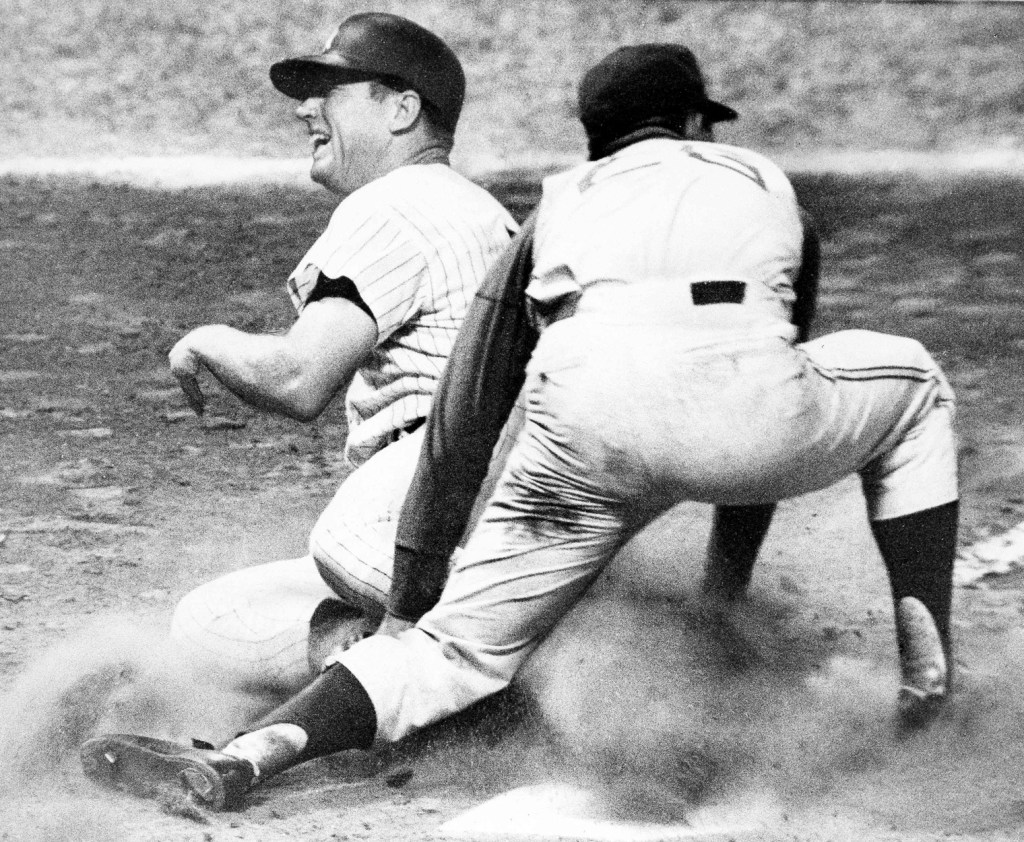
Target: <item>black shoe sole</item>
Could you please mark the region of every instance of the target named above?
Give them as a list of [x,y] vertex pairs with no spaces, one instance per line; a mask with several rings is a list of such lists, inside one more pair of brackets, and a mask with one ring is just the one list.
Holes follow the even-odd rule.
[[221,775],[211,766],[176,744],[132,735],[106,735],[88,740],[81,746],[80,753],[84,773],[93,781],[108,788],[124,791],[145,798],[158,799],[171,798],[185,794],[191,795],[199,804],[216,810],[231,809],[234,805],[229,803]]

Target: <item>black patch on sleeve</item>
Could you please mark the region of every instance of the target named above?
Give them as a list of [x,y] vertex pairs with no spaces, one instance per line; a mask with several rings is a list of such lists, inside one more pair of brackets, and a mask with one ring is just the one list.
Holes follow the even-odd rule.
[[352,280],[344,276],[334,279],[328,277],[321,271],[314,286],[305,302],[306,306],[322,299],[334,297],[347,299],[364,311],[376,322],[376,318],[369,307],[362,298],[356,286]]

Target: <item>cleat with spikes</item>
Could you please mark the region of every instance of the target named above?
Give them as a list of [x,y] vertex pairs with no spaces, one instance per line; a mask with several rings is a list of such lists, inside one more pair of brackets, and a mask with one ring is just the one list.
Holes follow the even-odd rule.
[[944,707],[948,694],[948,667],[940,636],[932,615],[921,601],[914,597],[903,597],[896,607],[896,623],[901,659],[901,686],[898,698],[898,717],[900,726],[907,731],[919,730],[932,724]]
[[216,810],[232,810],[242,806],[244,794],[257,783],[258,773],[249,761],[203,747],[190,747],[163,740],[127,734],[108,734],[85,741],[79,750],[85,775],[98,784],[146,798],[162,798],[183,792],[190,796],[200,805]]

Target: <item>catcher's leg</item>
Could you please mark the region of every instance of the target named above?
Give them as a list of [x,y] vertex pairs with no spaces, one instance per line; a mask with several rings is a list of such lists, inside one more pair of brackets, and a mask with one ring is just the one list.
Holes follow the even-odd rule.
[[936,399],[923,405],[892,446],[861,472],[872,528],[890,580],[894,602],[901,670],[899,715],[903,726],[918,729],[934,720],[947,697],[953,660],[950,627],[953,570],[957,544],[958,514],[956,452],[952,425],[953,405],[952,393],[932,362],[939,384]]
[[741,598],[745,595],[750,582],[757,555],[770,526],[776,508],[775,504],[740,506],[720,505],[715,507],[711,534],[708,547],[702,589],[708,595],[729,601]]
[[230,741],[221,749],[196,741],[190,746],[133,734],[105,734],[86,741],[79,749],[84,772],[90,779],[106,787],[127,791],[143,797],[162,798],[183,793],[212,809],[241,809],[246,793],[257,784],[294,765],[343,749],[371,747],[376,729],[375,711],[363,687],[346,668],[336,664],[249,732]]
[[251,731],[231,740],[219,750],[160,744],[128,735],[106,735],[83,746],[83,761],[90,776],[104,784],[146,794],[161,786],[182,787],[212,807],[238,807],[246,790],[291,766],[346,749],[370,747],[376,738],[391,741],[465,708],[505,687],[545,634],[582,595],[624,539],[610,517],[589,535],[580,522],[511,517],[507,511],[497,513],[493,523],[486,516],[451,576],[440,603],[413,628],[396,637],[375,635],[354,645],[313,682],[257,723]]
[[848,331],[824,337],[802,346],[812,362],[831,414],[822,439],[839,461],[854,465],[860,476],[873,532],[891,582],[895,608],[903,689],[900,697],[901,717],[905,725],[921,725],[933,719],[947,695],[951,662],[950,617],[953,564],[956,549],[958,498],[953,392],[935,361],[920,343],[906,338],[861,331]]
[[907,727],[919,727],[933,720],[947,694],[952,664],[950,629],[953,569],[957,544],[958,501],[900,517],[872,522],[872,530],[888,572],[894,601],[901,671],[900,718]]

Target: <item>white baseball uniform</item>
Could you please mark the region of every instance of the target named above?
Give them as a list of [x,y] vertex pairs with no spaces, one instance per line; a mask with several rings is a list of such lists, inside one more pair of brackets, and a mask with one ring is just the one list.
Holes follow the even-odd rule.
[[287,287],[298,312],[347,278],[378,325],[377,347],[358,372],[345,398],[350,428],[345,452],[357,469],[345,480],[312,531],[309,556],[241,569],[199,587],[181,599],[172,621],[172,636],[193,653],[197,662],[228,685],[287,692],[309,681],[306,657],[309,616],[322,599],[340,595],[371,617],[382,615],[389,593],[396,523],[416,462],[423,431],[404,432],[424,420],[467,307],[489,266],[506,247],[517,224],[488,192],[441,164],[402,166],[357,190],[340,203],[327,226],[288,279]]
[[[777,166],[750,151],[705,143],[654,138],[546,180],[532,247],[533,269],[521,305],[532,313],[541,333],[525,371],[526,419],[493,497],[450,574],[439,602],[398,638],[374,636],[354,646],[339,659],[365,687],[376,710],[379,739],[394,740],[503,688],[546,633],[582,595],[621,545],[652,519],[676,503],[762,504],[820,489],[853,472],[860,474],[871,519],[886,520],[949,503],[957,498],[952,391],[935,362],[917,341],[865,331],[846,331],[798,345],[790,316],[802,239],[799,213],[792,189]],[[487,335],[460,340],[445,379],[460,367],[490,365]],[[441,499],[457,499],[426,447],[419,468]],[[429,523],[398,534],[402,548],[430,555]],[[444,383],[425,436],[431,441],[444,439],[436,428],[448,398]],[[403,517],[435,504],[413,486]],[[458,465],[460,442],[454,439],[446,457]]]

